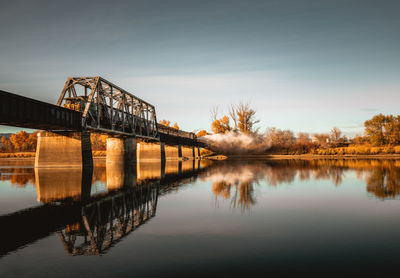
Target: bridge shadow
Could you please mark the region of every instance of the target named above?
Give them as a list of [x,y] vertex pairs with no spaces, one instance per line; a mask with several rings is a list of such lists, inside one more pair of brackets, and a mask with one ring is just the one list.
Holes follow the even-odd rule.
[[[178,189],[182,186],[194,181],[205,171],[208,166],[199,160],[188,161],[173,163],[143,164],[125,167],[118,165],[109,165],[82,170],[76,169],[35,169],[35,175],[37,194],[37,200],[43,204],[0,217],[0,225],[2,232],[0,239],[0,257],[31,244],[56,232],[60,238],[67,253],[74,256],[79,255],[98,255],[103,254],[123,238],[130,234],[156,216],[157,202],[160,197]],[[105,187],[103,191],[92,190],[99,183]]]

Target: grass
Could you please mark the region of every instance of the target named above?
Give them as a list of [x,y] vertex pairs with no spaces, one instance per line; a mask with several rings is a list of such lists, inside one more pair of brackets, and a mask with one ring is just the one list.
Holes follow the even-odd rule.
[[35,152],[16,152],[14,153],[0,153],[0,158],[18,158],[31,157],[35,157]]
[[314,150],[312,154],[323,155],[376,155],[383,154],[381,155],[390,154],[400,154],[400,146],[388,146],[376,147],[365,145],[356,145],[354,146],[344,147],[332,148],[322,149],[318,149]]
[[[17,152],[13,153],[0,153],[0,158],[22,158],[35,157],[36,152]],[[101,157],[106,156],[106,151],[93,151],[92,153],[93,157]]]

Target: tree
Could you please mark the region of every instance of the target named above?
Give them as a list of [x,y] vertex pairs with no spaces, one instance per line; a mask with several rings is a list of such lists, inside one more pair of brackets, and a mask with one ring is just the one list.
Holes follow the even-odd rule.
[[171,123],[170,121],[166,120],[160,120],[159,123],[160,124],[164,125],[169,127]]
[[36,149],[37,143],[37,135],[39,132],[40,131],[36,131],[30,134],[29,135],[27,139],[28,149],[28,150],[33,151],[37,150]]
[[337,146],[342,140],[341,139],[342,132],[339,128],[335,127],[333,127],[330,132],[329,136],[330,142],[332,146]]
[[240,131],[244,133],[249,133],[253,132],[254,125],[260,121],[256,120],[255,117],[256,111],[250,107],[248,103],[241,102],[235,107],[237,118],[237,126]]
[[340,129],[336,127],[333,127],[330,132],[330,137],[331,141],[336,142],[338,142],[340,139],[342,133]]
[[236,131],[238,130],[237,117],[236,106],[232,104],[229,108],[229,114],[232,120],[234,125],[233,130]]
[[314,134],[313,135],[313,142],[317,143],[320,146],[326,148],[324,147],[328,147],[329,143],[329,138],[330,138],[329,134],[320,133],[322,134],[320,134],[316,133]]
[[177,130],[179,130],[179,127],[177,123],[175,122],[173,126],[171,127]]
[[219,119],[215,119],[212,123],[211,128],[214,134],[215,133],[225,133],[232,130],[231,126],[230,125],[230,121],[228,116],[223,116],[223,117]]
[[301,132],[299,132],[297,138],[297,142],[303,144],[308,143],[312,140],[310,140],[310,136],[309,133]]
[[270,141],[271,145],[277,147],[282,147],[286,148],[291,146],[295,141],[295,138],[293,132],[289,130],[281,130],[274,127],[267,129],[267,130],[265,134],[265,138]]
[[360,145],[365,143],[366,141],[366,140],[362,135],[358,134],[356,134],[356,135],[352,141],[356,144]]
[[197,132],[196,136],[198,137],[202,137],[208,135],[207,131],[205,130],[199,130],[201,131]]
[[13,146],[11,142],[4,136],[1,139],[2,150],[6,151],[4,152],[9,152],[13,151]]
[[365,127],[365,135],[370,143],[373,145],[379,146],[385,144],[384,129],[384,127],[386,123],[386,118],[383,114],[379,114],[375,116],[372,119],[365,121],[364,125]]
[[16,151],[24,151],[28,150],[29,145],[28,142],[28,137],[29,137],[28,133],[24,131],[21,131],[19,132],[10,136],[10,141],[13,145],[13,146]]
[[390,115],[386,116],[384,128],[384,133],[385,143],[394,145],[400,143],[400,116],[394,117],[393,115]]

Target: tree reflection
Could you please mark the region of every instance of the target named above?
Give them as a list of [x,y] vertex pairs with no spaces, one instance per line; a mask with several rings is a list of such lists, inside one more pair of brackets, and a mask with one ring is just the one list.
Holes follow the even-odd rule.
[[367,176],[366,180],[367,186],[367,190],[369,193],[373,193],[376,197],[381,198],[394,198],[400,194],[400,169],[396,167],[376,167],[371,170]]
[[230,200],[231,207],[235,208],[239,207],[242,211],[250,211],[251,207],[256,204],[256,194],[255,185],[264,180],[270,186],[278,186],[282,184],[291,184],[294,180],[307,181],[311,179],[316,180],[330,180],[333,185],[340,186],[343,182],[344,176],[349,170],[356,173],[357,178],[365,180],[367,186],[366,190],[377,198],[384,199],[394,198],[400,195],[400,161],[394,160],[376,160],[366,159],[360,160],[348,159],[299,160],[275,160],[236,162],[220,162],[213,165],[209,171],[205,179],[213,181],[212,190],[215,196],[217,205],[219,199]]
[[5,169],[0,169],[0,180],[3,181],[9,181],[13,186],[20,187],[25,187],[28,185],[34,186],[35,184],[35,180],[33,168],[7,168]]

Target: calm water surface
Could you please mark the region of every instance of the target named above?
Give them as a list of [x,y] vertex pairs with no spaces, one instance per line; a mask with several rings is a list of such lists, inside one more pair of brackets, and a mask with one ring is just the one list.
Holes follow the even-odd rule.
[[105,165],[104,161],[98,160],[93,170],[83,172],[69,169],[49,170],[35,170],[31,161],[0,161],[0,277],[49,277],[122,277],[217,276],[252,275],[257,273],[279,275],[294,275],[353,276],[359,274],[380,277],[397,276],[400,242],[400,161],[392,160],[284,160],[262,161],[193,161],[139,164],[135,166]]

